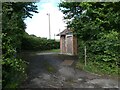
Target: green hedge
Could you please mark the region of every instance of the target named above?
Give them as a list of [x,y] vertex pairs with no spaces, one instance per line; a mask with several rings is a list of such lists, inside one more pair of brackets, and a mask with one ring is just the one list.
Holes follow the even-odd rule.
[[40,51],[54,49],[59,49],[60,48],[59,43],[61,43],[52,39],[43,38],[39,37],[34,36],[36,35],[31,35],[25,34],[22,40],[22,50],[39,50]]
[[[109,74],[113,74],[117,75],[118,74],[118,70],[120,70],[119,65],[120,67],[120,38],[120,27],[119,29],[120,21],[120,12],[119,10],[120,6],[120,2],[98,3],[100,2],[83,2],[73,2],[69,3],[67,2],[63,2],[59,4],[60,10],[67,16],[63,17],[68,20],[68,28],[72,28],[72,29],[74,33],[77,37],[78,41],[78,46],[79,60],[80,64],[78,66],[81,68],[82,65],[84,65],[84,48],[86,45],[87,51],[87,67],[86,65],[87,70],[101,72]],[[72,21],[71,19],[72,17]],[[69,20],[70,18],[70,22]]]
[[120,58],[119,54],[120,50],[119,48],[120,46],[120,42],[118,37],[119,35],[119,33],[115,31],[112,31],[106,34],[103,34],[98,40],[94,40],[85,42],[81,40],[79,40],[79,49],[78,47],[79,51],[78,49],[79,53],[79,56],[80,62],[84,64],[84,46],[88,47],[87,48],[87,66],[85,67],[86,69],[91,71],[96,72],[107,74],[116,75],[118,74],[119,67],[118,67],[120,63],[119,62],[119,58]]

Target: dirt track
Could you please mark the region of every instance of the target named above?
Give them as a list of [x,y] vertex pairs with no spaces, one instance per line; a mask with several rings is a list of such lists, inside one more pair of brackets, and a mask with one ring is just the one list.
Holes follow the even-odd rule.
[[104,78],[97,75],[76,69],[72,66],[64,65],[60,64],[65,60],[76,60],[76,58],[71,56],[63,55],[61,55],[57,53],[39,53],[35,52],[37,53],[23,53],[24,58],[29,62],[28,69],[27,74],[28,72],[28,78],[21,86],[21,88],[118,88],[118,81],[116,80],[111,79],[104,77]]

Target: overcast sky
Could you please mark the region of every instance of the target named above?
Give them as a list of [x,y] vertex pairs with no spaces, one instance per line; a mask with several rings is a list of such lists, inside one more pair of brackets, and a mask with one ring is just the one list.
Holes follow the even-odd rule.
[[[29,34],[33,34],[37,36],[44,37],[50,38],[49,37],[49,21],[47,13],[50,13],[50,20],[51,26],[50,24],[51,28],[51,38],[54,39],[54,35],[55,33],[55,35],[59,33],[59,28],[61,32],[62,31],[65,29],[66,24],[64,23],[63,16],[64,16],[62,12],[58,10],[60,9],[57,7],[59,2],[61,1],[57,0],[42,0],[38,3],[35,4],[38,6],[38,12],[40,13],[34,14],[35,15],[31,18],[33,19],[27,18],[25,21],[25,22],[27,25],[26,33],[27,32]],[[56,39],[59,39],[59,37],[57,36],[55,36]]]

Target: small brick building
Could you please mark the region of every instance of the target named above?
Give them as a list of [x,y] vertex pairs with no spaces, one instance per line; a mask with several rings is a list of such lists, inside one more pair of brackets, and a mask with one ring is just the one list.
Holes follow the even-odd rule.
[[62,54],[76,55],[77,55],[77,39],[75,35],[74,36],[71,29],[65,29],[65,30],[61,32],[58,34],[56,35],[59,36],[60,36],[60,49]]

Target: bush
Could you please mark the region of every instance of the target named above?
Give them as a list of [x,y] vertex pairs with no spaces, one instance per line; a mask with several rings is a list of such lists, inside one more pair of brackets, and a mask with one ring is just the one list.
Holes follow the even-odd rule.
[[38,37],[37,37],[34,35],[29,35],[26,33],[23,38],[22,41],[22,50],[39,50],[40,51],[54,49],[59,49],[59,42],[55,41],[56,40],[49,39]]
[[25,61],[20,59],[20,56],[19,58],[18,53],[20,53],[21,49],[21,40],[23,36],[24,32],[25,34],[26,24],[24,22],[25,18],[32,17],[32,12],[36,12],[37,14],[37,6],[32,2],[6,2],[2,3],[2,12],[1,10],[0,15],[2,15],[2,35],[1,33],[0,37],[2,36],[2,68],[2,86],[3,90],[5,88],[11,89],[12,87],[13,89],[17,88],[20,83],[26,78],[25,70],[26,66]]
[[2,84],[3,88],[15,88],[19,86],[17,85],[21,85],[20,84],[26,77],[26,73],[25,71],[26,67],[26,63],[23,59],[22,61],[17,54],[17,53],[16,49],[15,49],[13,44],[11,44],[12,40],[10,36],[9,39],[5,39],[7,38],[4,36],[3,41],[7,40],[6,41],[6,42],[3,43],[2,50],[4,51],[2,57],[2,77],[3,75],[2,80]]
[[2,71],[3,75],[3,80],[2,84],[4,88],[14,88],[18,87],[21,83],[21,82],[25,80],[27,75],[26,76],[25,69],[26,65],[24,61],[20,59],[16,59],[14,58],[12,59],[8,58],[4,60],[6,61],[2,63],[4,63],[3,66],[3,73]]
[[[87,65],[86,69],[89,70],[93,71],[94,72],[99,72],[113,75],[118,74],[119,65],[119,61],[120,55],[119,57],[120,48],[119,50],[120,44],[118,37],[119,36],[118,32],[114,31],[112,31],[108,33],[105,33],[102,35],[101,36],[98,40],[94,40],[85,42],[83,41],[79,41],[79,58],[81,63],[84,63],[84,46],[88,47],[87,48]],[[79,66],[78,64],[77,66]]]

